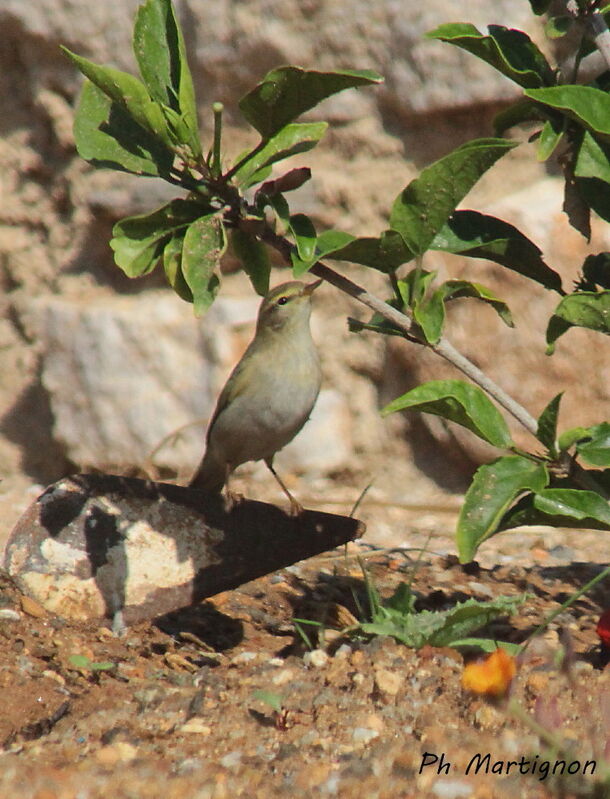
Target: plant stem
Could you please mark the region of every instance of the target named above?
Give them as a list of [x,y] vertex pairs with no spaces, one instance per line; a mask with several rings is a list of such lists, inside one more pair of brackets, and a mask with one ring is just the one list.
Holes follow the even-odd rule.
[[221,175],[221,147],[222,125],[222,115],[224,108],[223,104],[219,102],[215,102],[212,107],[214,116],[214,128],[213,145],[211,166],[210,170],[213,178],[216,179]]
[[576,592],[557,609],[550,614],[531,634],[521,649],[520,654],[524,653],[535,637],[542,633],[557,616],[577,601],[580,597],[592,588],[598,583],[610,574],[610,566],[605,568],[602,572],[588,582]]
[[610,32],[607,27],[605,19],[601,13],[596,12],[587,16],[587,22],[596,46],[606,62],[610,69]]
[[[535,436],[537,431],[537,422],[526,410],[468,359],[459,353],[447,339],[443,338],[431,348],[489,394],[529,432]],[[368,292],[363,288],[319,261],[309,270],[315,275],[322,278],[336,287],[381,315],[405,334],[412,336],[412,321],[404,314]],[[264,240],[280,252],[290,264],[292,245],[287,240],[279,236],[269,229],[265,229],[263,236]]]
[[432,346],[432,349],[458,369],[487,393],[491,396],[529,432],[536,437],[538,425],[536,420],[530,415],[528,411],[511,397],[482,371],[463,355],[444,337],[437,344]]
[[254,149],[248,153],[229,170],[223,177],[223,181],[226,183],[240,170],[242,166],[257,155],[267,144],[267,140],[262,139]]

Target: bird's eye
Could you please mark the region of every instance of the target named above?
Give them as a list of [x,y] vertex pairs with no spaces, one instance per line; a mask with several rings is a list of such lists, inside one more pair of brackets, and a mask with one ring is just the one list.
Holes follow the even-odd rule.
[[283,296],[279,298],[277,302],[277,305],[281,306],[285,305],[288,301],[288,297],[284,296]]

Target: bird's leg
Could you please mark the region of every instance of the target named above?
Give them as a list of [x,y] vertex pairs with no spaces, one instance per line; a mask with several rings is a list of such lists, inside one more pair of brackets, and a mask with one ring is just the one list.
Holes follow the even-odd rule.
[[290,515],[295,517],[301,515],[303,512],[303,508],[297,500],[292,495],[273,467],[273,458],[265,459],[265,463],[288,498],[290,502]]
[[230,476],[233,470],[231,464],[226,464],[225,471],[225,484],[224,509],[226,513],[230,513],[236,505],[240,504],[243,500],[243,495],[236,492],[231,491],[229,484]]

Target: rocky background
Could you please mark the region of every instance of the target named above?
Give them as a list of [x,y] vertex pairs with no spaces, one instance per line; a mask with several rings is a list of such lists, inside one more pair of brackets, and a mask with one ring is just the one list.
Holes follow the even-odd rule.
[[[0,279],[2,287],[0,329],[0,542],[39,488],[75,470],[103,469],[186,480],[201,454],[205,425],[220,387],[250,337],[258,303],[248,283],[227,258],[222,293],[211,311],[201,320],[155,276],[131,282],[114,266],[108,242],[113,223],[124,215],[150,210],[172,196],[172,188],[148,178],[135,180],[118,173],[94,171],[76,155],[71,124],[81,79],[59,50],[60,43],[98,62],[133,70],[130,37],[137,0],[96,4],[86,0],[0,0]],[[288,62],[311,68],[374,68],[387,78],[381,88],[346,92],[328,100],[312,117],[328,119],[332,127],[320,147],[301,161],[313,167],[313,179],[294,196],[293,206],[311,215],[320,229],[332,226],[360,234],[374,234],[384,227],[392,200],[420,168],[472,137],[490,135],[492,114],[515,97],[514,86],[478,60],[439,42],[425,41],[422,34],[444,22],[498,23],[526,30],[547,49],[526,1],[477,0],[466,5],[438,0],[415,4],[386,0],[372,4],[361,0],[176,0],[199,96],[202,128],[208,134],[213,100],[225,103],[228,149],[234,156],[254,140],[233,112],[240,97],[271,68]],[[472,465],[489,456],[471,440],[424,419],[380,419],[378,407],[401,391],[425,379],[454,376],[451,368],[419,348],[347,333],[346,315],[366,317],[366,311],[328,286],[319,291],[313,325],[323,355],[325,387],[308,429],[277,460],[287,475],[304,475],[316,491],[330,493],[350,487],[354,496],[371,480],[390,501],[436,496],[439,490],[460,491]],[[572,330],[559,344],[553,359],[544,355],[544,328],[556,298],[494,265],[433,254],[425,264],[445,275],[470,277],[492,287],[511,305],[518,327],[509,331],[489,309],[460,302],[452,315],[448,336],[536,415],[558,391],[565,389],[563,426],[594,423],[608,417],[607,355],[594,335]],[[530,235],[569,285],[587,253],[609,248],[608,233],[598,224],[590,247],[568,225],[561,211],[562,180],[539,164],[524,135],[524,144],[493,168],[468,199],[466,206],[499,215]],[[380,275],[354,269],[350,274],[383,296],[386,290]],[[258,467],[245,467],[244,475],[258,479]],[[278,268],[272,277],[276,284],[289,275]],[[256,497],[263,490],[250,484],[247,492]]]

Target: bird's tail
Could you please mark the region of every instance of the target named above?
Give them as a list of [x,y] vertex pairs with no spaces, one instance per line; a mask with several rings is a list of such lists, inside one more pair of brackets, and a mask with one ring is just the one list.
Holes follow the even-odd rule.
[[197,470],[188,485],[189,487],[204,491],[210,494],[220,494],[225,483],[227,474],[226,470],[226,466],[211,455],[208,449],[203,457],[201,462]]

